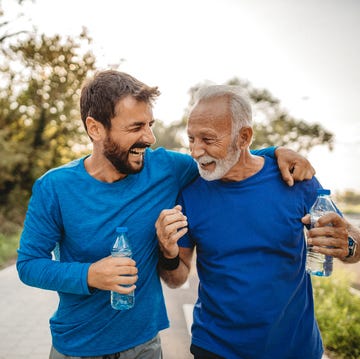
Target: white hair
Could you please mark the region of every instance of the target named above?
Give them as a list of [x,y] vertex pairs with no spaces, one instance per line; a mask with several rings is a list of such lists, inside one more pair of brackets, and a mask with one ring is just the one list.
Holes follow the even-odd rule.
[[242,127],[252,127],[252,112],[250,102],[248,96],[244,94],[243,90],[240,86],[222,85],[212,85],[210,86],[206,86],[199,88],[199,89],[194,96],[195,102],[190,112],[194,109],[197,104],[202,100],[214,98],[222,96],[226,96],[230,97],[230,107],[232,122],[232,138],[236,137]]

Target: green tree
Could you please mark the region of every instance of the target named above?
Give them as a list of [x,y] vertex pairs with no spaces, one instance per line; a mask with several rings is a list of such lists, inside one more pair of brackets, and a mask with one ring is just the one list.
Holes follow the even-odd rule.
[[170,125],[166,125],[162,120],[156,120],[154,127],[154,133],[157,140],[153,148],[162,147],[178,151],[186,151],[185,135],[186,121],[186,117],[183,117],[183,119],[179,121],[171,123]]
[[78,107],[81,85],[88,73],[95,69],[95,60],[93,54],[85,48],[91,41],[85,30],[78,38],[62,38],[58,35],[50,37],[44,35],[30,34],[27,39],[2,48],[2,59],[0,69],[0,171],[2,175],[0,179],[0,203],[2,210],[19,209],[19,204],[26,206],[34,180],[46,170],[64,163],[70,160],[89,143],[83,128]]

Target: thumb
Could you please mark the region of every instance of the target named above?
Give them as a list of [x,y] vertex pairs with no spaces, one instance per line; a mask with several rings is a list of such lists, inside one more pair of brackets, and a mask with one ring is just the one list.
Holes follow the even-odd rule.
[[310,224],[310,214],[306,214],[301,220],[303,224]]
[[293,186],[294,184],[294,180],[292,175],[288,167],[286,166],[284,167],[279,167],[281,172],[282,179],[286,182],[289,187]]
[[181,205],[177,205],[173,208],[180,211],[182,210],[182,206]]

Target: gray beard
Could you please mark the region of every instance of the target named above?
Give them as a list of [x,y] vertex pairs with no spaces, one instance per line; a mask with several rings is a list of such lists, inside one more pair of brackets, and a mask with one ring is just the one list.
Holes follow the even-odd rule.
[[[238,161],[240,157],[241,150],[237,148],[229,151],[224,159],[214,159],[213,157],[205,155],[198,159],[197,162],[200,175],[202,178],[208,181],[218,180],[224,177]],[[199,162],[209,162],[211,161],[215,162],[215,171],[210,171],[202,169]]]

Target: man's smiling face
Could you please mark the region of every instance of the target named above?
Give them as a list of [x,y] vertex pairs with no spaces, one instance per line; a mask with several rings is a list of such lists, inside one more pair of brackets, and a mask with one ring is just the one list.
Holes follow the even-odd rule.
[[145,149],[155,143],[156,140],[154,136],[151,128],[154,123],[153,115],[151,105],[144,102],[138,101],[130,96],[128,96],[119,101],[116,107],[116,115],[111,121],[111,129],[107,131],[107,136],[104,141],[103,146],[103,154],[115,168],[119,173],[127,175],[140,172],[144,165],[144,157]]

